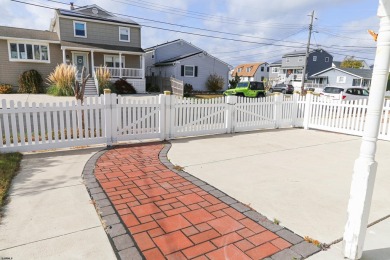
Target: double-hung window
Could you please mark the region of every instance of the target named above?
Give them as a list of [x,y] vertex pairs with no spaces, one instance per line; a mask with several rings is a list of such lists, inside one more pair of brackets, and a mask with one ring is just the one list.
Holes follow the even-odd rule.
[[185,66],[184,69],[184,76],[189,77],[194,77],[195,75],[195,70],[194,66]]
[[343,84],[346,83],[346,76],[337,76],[336,80],[336,84],[337,83]]
[[85,22],[75,21],[73,22],[74,28],[74,36],[77,37],[87,38],[87,27]]
[[130,28],[124,27],[119,27],[119,41],[126,42],[130,42]]
[[[106,67],[113,68],[120,68],[119,61],[119,54],[118,56],[114,55],[104,55],[104,63]],[[121,61],[122,61],[121,68],[124,68],[125,66],[125,58],[123,55]]]
[[271,70],[272,73],[279,73],[280,69],[277,67],[272,67]]
[[49,44],[31,43],[13,42],[9,42],[9,57],[10,61],[20,61],[43,62],[49,62]]

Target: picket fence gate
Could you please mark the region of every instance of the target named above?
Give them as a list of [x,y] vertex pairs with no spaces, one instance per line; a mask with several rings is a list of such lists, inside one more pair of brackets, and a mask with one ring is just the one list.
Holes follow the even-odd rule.
[[[152,139],[167,140],[182,137],[230,133],[267,129],[290,127],[300,127],[318,129],[356,135],[362,135],[367,106],[367,100],[354,101],[328,101],[310,94],[304,96],[296,95],[275,95],[262,98],[249,98],[230,96],[211,99],[205,99],[183,98],[171,95],[160,95],[155,97],[141,98],[124,97],[113,94],[106,94],[99,97],[91,97],[86,99],[84,104],[75,101],[56,104],[17,103],[10,101],[2,100],[0,112],[0,135],[2,139],[0,146],[0,152],[21,151],[19,152],[100,144],[112,145],[122,141]],[[390,104],[387,100],[384,106],[379,138],[390,141],[389,116]]]

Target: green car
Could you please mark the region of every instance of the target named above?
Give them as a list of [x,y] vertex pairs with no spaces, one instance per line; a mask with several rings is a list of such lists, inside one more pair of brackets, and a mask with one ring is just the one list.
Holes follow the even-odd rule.
[[266,93],[263,82],[258,82],[252,81],[250,82],[239,82],[236,88],[226,90],[223,94],[227,96],[232,95],[240,96],[245,97],[265,97]]

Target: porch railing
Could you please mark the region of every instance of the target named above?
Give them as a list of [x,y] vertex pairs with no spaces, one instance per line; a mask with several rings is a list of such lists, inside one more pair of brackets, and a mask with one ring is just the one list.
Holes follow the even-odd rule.
[[[143,78],[143,69],[131,68],[124,68],[120,69],[120,68],[107,67],[108,70],[110,71],[111,77],[116,78],[122,77],[131,78]],[[95,71],[96,71],[98,67],[95,67]]]

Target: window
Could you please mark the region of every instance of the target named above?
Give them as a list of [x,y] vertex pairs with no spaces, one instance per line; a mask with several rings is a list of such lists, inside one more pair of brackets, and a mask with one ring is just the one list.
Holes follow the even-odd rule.
[[[104,63],[106,67],[113,68],[120,68],[119,63],[119,54],[118,56],[112,55],[104,55]],[[122,64],[121,68],[124,68],[125,66],[125,58],[126,57],[122,56]]]
[[151,57],[153,60],[155,57],[155,51],[153,51]]
[[346,83],[346,76],[337,76],[336,83],[342,83],[340,84]]
[[263,82],[265,77],[263,75],[261,78],[262,83]]
[[313,56],[313,61],[317,61],[317,56]]
[[194,72],[195,72],[194,66],[184,66],[184,76],[189,77],[193,77],[195,76]]
[[73,22],[74,28],[74,35],[75,37],[79,37],[86,38],[87,36],[87,31],[86,24],[85,22],[81,22],[75,21]]
[[329,62],[329,57],[325,57],[325,62]]
[[261,67],[261,71],[263,72],[264,71],[264,67]]
[[267,72],[269,72],[269,67],[267,67]]
[[246,70],[246,72],[250,72],[252,69],[252,67],[247,67]]
[[280,69],[279,67],[272,67],[271,69],[271,73],[279,73]]
[[353,79],[352,84],[352,86],[360,86],[361,84],[361,79]]
[[42,44],[26,43],[18,43],[10,42],[9,45],[9,57],[11,61],[28,61],[37,62],[35,61],[42,62],[49,62],[49,46],[47,45]]
[[236,71],[241,72],[242,70],[242,68],[238,68],[238,70]]
[[119,27],[119,41],[128,42],[130,42],[130,28],[123,27]]

